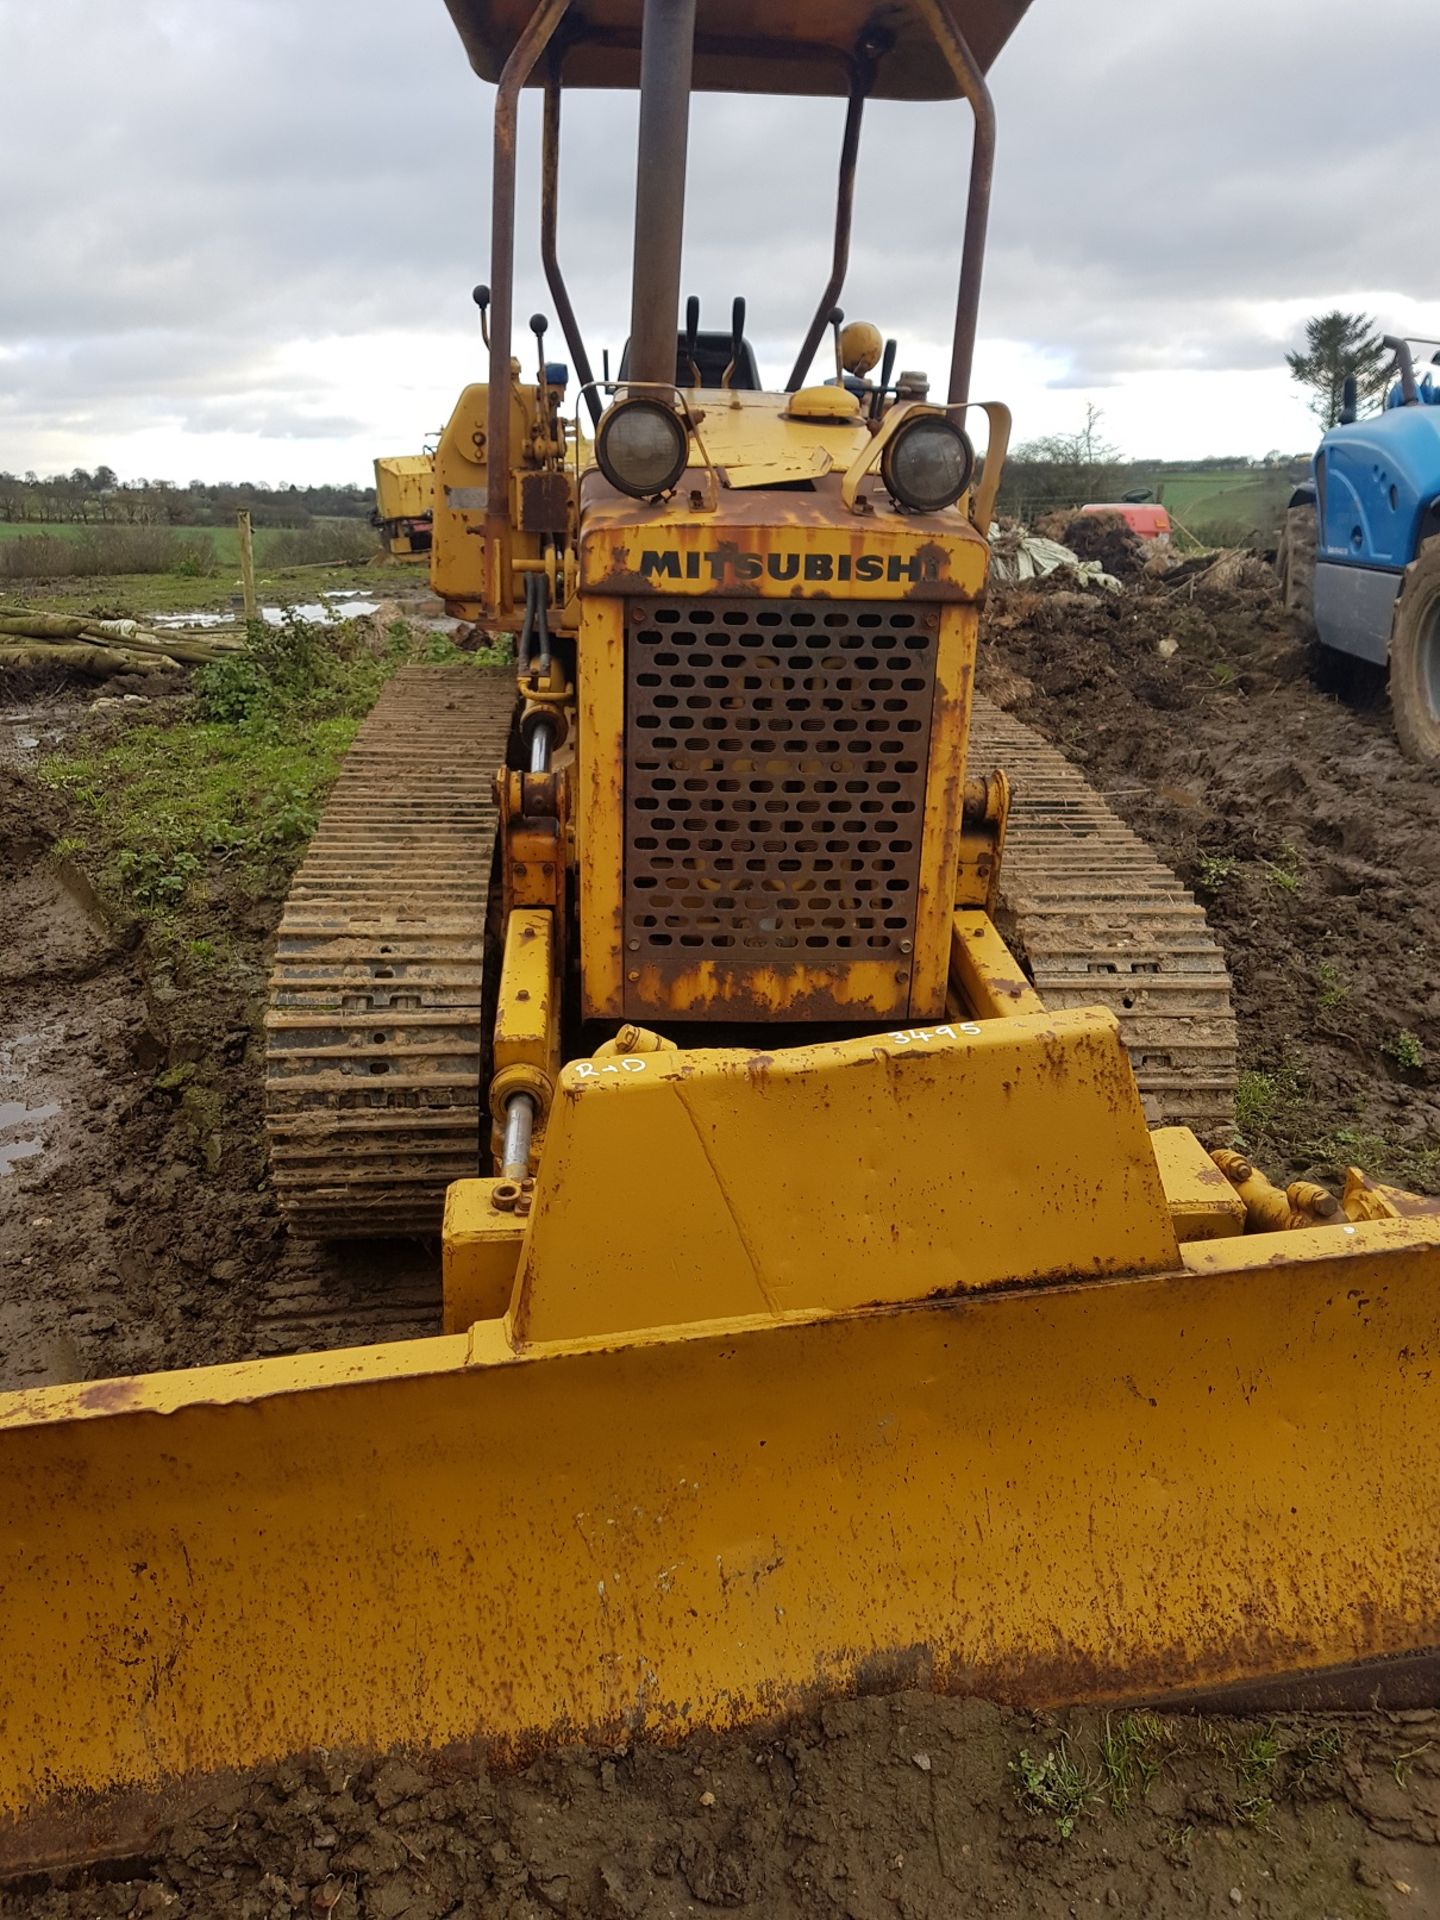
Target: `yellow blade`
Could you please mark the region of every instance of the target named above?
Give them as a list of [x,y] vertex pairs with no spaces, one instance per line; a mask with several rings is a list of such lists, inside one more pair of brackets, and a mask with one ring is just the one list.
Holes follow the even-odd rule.
[[[34,1392],[0,1401],[0,1867],[132,1845],[221,1771],[307,1748],[476,1743],[495,1758],[523,1758],[548,1740],[612,1740],[776,1717],[828,1691],[906,1681],[1031,1703],[1138,1698],[1343,1670],[1433,1652],[1440,1601],[1440,1379],[1434,1335],[1440,1248],[1435,1216],[1196,1244],[1164,1270],[827,1307],[824,1271],[793,1278],[805,1306],[516,1347],[506,1320],[406,1345]],[[1046,1184],[1046,1138],[1010,1127],[1031,1074],[1063,1083],[1063,1020],[1010,1025],[1012,1105],[976,1113],[962,1090],[981,1069],[962,1049],[880,1056],[874,1068],[948,1134],[954,1161],[1010,1162],[1012,1203],[1066,1212],[1083,1237],[1090,1193]],[[866,1077],[844,1051],[820,1063],[784,1082],[785,1113],[818,1163],[850,1166],[865,1129],[845,1126],[839,1090]],[[732,1130],[778,1110],[755,1088],[748,1105],[723,1077],[712,1084],[709,1141],[718,1166],[736,1165]],[[863,1191],[922,1250],[939,1243],[902,1183]],[[610,1205],[608,1251],[621,1275],[652,1225]],[[1092,1134],[1096,1191],[1129,1124],[1123,1112]],[[603,1220],[609,1194],[570,1161],[571,1205]],[[629,1088],[569,1102],[628,1127]],[[647,1203],[661,1217],[686,1197],[658,1187]],[[535,1297],[556,1275],[528,1269]]]

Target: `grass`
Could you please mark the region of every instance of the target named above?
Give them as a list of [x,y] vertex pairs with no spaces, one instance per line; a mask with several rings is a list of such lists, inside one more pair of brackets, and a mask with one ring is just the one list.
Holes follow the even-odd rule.
[[1410,1770],[1415,1760],[1433,1748],[1434,1741],[1427,1741],[1421,1744],[1404,1750],[1395,1756],[1392,1766],[1392,1773],[1398,1787],[1405,1788],[1408,1784]]
[[1069,1839],[1079,1819],[1095,1803],[1100,1783],[1096,1774],[1073,1758],[1067,1742],[1063,1738],[1058,1745],[1037,1758],[1024,1748],[1010,1764],[1017,1797],[1027,1810],[1053,1817],[1059,1837]]
[[[53,523],[0,521],[0,541],[43,535],[75,541],[102,528],[110,523]],[[185,526],[168,527],[163,530],[182,536],[200,536],[212,541],[217,562],[226,568],[239,568],[239,543],[236,528],[231,524],[205,527]],[[294,530],[260,527],[254,530],[254,548],[257,565],[268,565],[277,546],[281,557],[275,564],[286,564],[285,555],[287,544],[293,544],[294,532],[309,533],[309,529]],[[317,529],[361,527],[373,546],[376,538],[366,521],[353,520],[316,522]]]
[[[1440,1192],[1440,1146],[1392,1139],[1357,1125],[1318,1126],[1303,1072],[1292,1060],[1267,1068],[1245,1067],[1239,1074],[1236,1097],[1236,1134],[1245,1151],[1260,1158],[1272,1154],[1293,1155],[1297,1163],[1339,1169],[1354,1165],[1381,1182],[1424,1193]],[[1381,1047],[1406,1067],[1415,1062],[1415,1036],[1401,1032]],[[1321,990],[1343,994],[1343,984]]]
[[1327,1011],[1335,1009],[1348,997],[1350,987],[1338,963],[1322,959],[1316,962],[1314,970],[1317,987],[1316,1007]]
[[225,967],[228,948],[213,932],[213,902],[228,892],[252,896],[277,891],[297,862],[356,729],[389,674],[409,660],[488,662],[495,657],[459,654],[446,639],[396,624],[377,649],[358,622],[323,628],[292,617],[280,629],[252,628],[250,648],[196,674],[197,700],[180,719],[144,718],[42,763],[39,777],[68,803],[64,846],[78,859],[103,897],[143,921],[151,934],[197,976]]
[[1284,1129],[1288,1122],[1301,1111],[1305,1098],[1305,1090],[1299,1069],[1288,1061],[1273,1071],[1245,1068],[1239,1074],[1236,1096],[1236,1126],[1239,1136],[1248,1148],[1255,1148]]
[[1382,1136],[1358,1127],[1341,1126],[1325,1137],[1315,1158],[1341,1166],[1355,1165],[1382,1182],[1425,1193],[1440,1191],[1440,1146],[1418,1146],[1408,1143],[1391,1141]]
[[[157,614],[233,610],[238,616],[241,605],[241,584],[238,572],[221,567],[215,574],[200,578],[171,574],[130,574],[52,579],[42,583],[14,582],[0,588],[0,611],[17,606],[144,619]],[[398,573],[395,566],[377,557],[371,564],[344,563],[289,569],[257,566],[257,592],[263,605],[315,601],[327,592],[358,588],[380,594],[394,591],[397,581],[414,579],[414,570]]]
[[1291,842],[1282,841],[1275,861],[1265,862],[1265,869],[1273,883],[1290,893],[1298,892],[1302,886],[1303,876],[1301,855]]
[[1410,1030],[1401,1030],[1381,1042],[1382,1051],[1405,1070],[1419,1071],[1425,1065],[1425,1050],[1419,1038]]
[[1196,882],[1198,890],[1213,896],[1218,894],[1223,890],[1235,873],[1239,862],[1235,857],[1209,853],[1199,856],[1196,868]]
[[1238,1790],[1234,1805],[1235,1814],[1244,1824],[1264,1828],[1274,1814],[1274,1793],[1278,1766],[1285,1748],[1277,1728],[1271,1724],[1232,1742],[1232,1758]]
[[1267,541],[1277,533],[1296,482],[1284,470],[1220,472],[1198,470],[1189,472],[1167,473],[1159,477],[1163,503],[1181,525],[1201,538],[1211,528],[1248,529],[1253,537]]
[[1165,1756],[1172,1743],[1164,1723],[1151,1714],[1124,1715],[1118,1722],[1106,1717],[1100,1743],[1100,1764],[1111,1809],[1118,1814],[1124,1813],[1135,1800],[1146,1800],[1161,1771]]

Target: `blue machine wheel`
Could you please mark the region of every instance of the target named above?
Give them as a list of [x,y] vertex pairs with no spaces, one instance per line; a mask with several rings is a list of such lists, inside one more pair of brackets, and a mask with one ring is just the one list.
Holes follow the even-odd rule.
[[1390,689],[1395,730],[1404,753],[1417,760],[1440,761],[1440,537],[1426,542],[1407,571],[1397,607],[1390,653]]

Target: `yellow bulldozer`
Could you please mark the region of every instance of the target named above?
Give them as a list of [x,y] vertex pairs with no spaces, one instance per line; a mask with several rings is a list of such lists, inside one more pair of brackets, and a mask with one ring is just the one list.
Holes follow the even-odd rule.
[[[440,1235],[444,1330],[414,1341],[36,1391],[0,1399],[0,1863],[23,1867],[131,1846],[211,1791],[217,1776],[311,1749],[449,1748],[515,1763],[557,1741],[620,1742],[781,1718],[828,1694],[910,1684],[1029,1703],[1430,1697],[1440,1636],[1439,1208],[1351,1174],[1342,1198],[1303,1184],[1282,1191],[1221,1145],[1235,1069],[1227,977],[1201,913],[1059,756],[975,695],[976,645],[1008,416],[969,393],[996,132],[986,74],[1027,8],[1018,0],[447,0],[473,68],[496,86],[487,381],[464,394],[436,453],[434,581],[454,611],[518,640],[515,669],[411,668],[395,678],[357,739],[284,913],[267,1028],[273,1175],[295,1233]],[[696,88],[819,95],[845,101],[832,269],[783,389],[763,386],[739,301],[719,331],[679,308],[688,114]],[[864,103],[964,98],[975,126],[953,351],[940,392],[838,312]],[[639,88],[631,338],[614,382],[595,379],[555,252],[561,101],[567,87]],[[536,339],[534,375],[512,358],[517,112],[526,86],[545,96],[541,253],[579,391],[572,408]]]
[[370,519],[380,534],[385,551],[394,559],[427,561],[432,547],[434,455],[430,450],[418,455],[385,456],[374,460],[376,504]]

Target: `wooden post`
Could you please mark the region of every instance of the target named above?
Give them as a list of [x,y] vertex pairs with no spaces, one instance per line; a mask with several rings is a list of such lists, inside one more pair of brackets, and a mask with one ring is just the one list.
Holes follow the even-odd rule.
[[236,518],[243,586],[245,619],[248,624],[259,619],[254,568],[253,536],[250,511],[237,509]]

